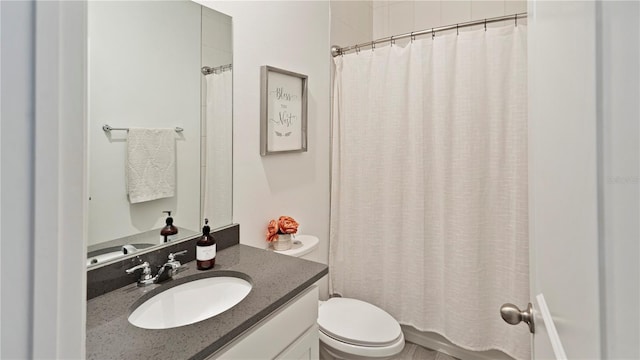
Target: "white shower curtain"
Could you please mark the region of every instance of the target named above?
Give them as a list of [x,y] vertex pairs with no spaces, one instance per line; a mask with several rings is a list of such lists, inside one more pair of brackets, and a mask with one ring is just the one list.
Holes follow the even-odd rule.
[[368,301],[390,312],[400,323],[441,334],[459,347],[479,351],[498,349],[518,359],[530,359],[529,333],[526,326],[510,326],[501,319],[498,308],[508,301],[523,306],[529,302],[528,257],[526,26],[520,25],[425,38],[403,47],[387,46],[336,57],[334,97],[330,254],[332,292]]
[[232,193],[225,190],[231,188],[232,177],[231,172],[231,165],[232,137],[232,70],[210,74],[206,76],[206,144],[206,163],[203,212],[204,217],[208,218],[212,229],[229,224],[232,220],[229,210],[232,206]]

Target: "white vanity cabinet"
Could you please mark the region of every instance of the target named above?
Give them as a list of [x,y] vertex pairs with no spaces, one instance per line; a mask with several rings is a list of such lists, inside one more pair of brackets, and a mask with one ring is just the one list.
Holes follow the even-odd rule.
[[271,314],[235,339],[230,343],[212,355],[207,359],[300,359],[319,359],[319,342],[317,322],[318,310],[318,287],[314,284],[276,310]]

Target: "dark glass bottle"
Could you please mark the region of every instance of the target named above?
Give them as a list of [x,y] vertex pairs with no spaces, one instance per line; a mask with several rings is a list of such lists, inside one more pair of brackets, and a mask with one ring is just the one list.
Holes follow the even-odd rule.
[[165,211],[163,212],[168,214],[168,217],[166,219],[166,226],[162,228],[160,233],[161,237],[161,242],[164,243],[175,240],[178,233],[178,229],[173,224],[173,219],[171,216],[171,211]]
[[205,224],[202,230],[203,234],[196,244],[196,250],[197,270],[207,270],[213,268],[215,264],[216,250],[216,242],[214,238],[210,233],[210,228],[208,225],[208,219],[205,219]]

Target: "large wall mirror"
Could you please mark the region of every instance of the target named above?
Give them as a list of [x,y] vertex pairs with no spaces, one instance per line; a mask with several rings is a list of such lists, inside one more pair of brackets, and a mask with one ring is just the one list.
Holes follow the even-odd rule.
[[[89,206],[87,266],[93,268],[167,244],[166,239],[160,236],[169,210],[179,233],[168,241],[173,243],[199,235],[205,216],[213,229],[232,224],[232,21],[231,17],[187,0],[173,1],[88,1],[88,110]],[[153,185],[142,189],[151,193],[148,197],[132,197],[133,192],[140,193],[140,182]]]

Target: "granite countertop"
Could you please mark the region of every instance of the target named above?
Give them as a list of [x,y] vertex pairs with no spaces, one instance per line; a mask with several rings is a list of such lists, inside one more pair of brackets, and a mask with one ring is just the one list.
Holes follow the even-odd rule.
[[[197,270],[195,260],[183,265],[184,269],[171,280],[161,284],[142,287],[132,284],[91,299],[87,303],[87,324],[86,355],[87,359],[204,359],[245,331],[328,273],[328,269],[326,265],[243,245],[237,245],[217,252],[215,269],[204,271]],[[193,275],[207,277],[212,272],[230,270],[244,273],[250,277],[253,287],[248,296],[234,307],[212,318],[192,324],[170,329],[154,330],[143,329],[131,325],[127,320],[134,304],[144,295],[160,287],[169,287],[177,285],[186,277]]]

